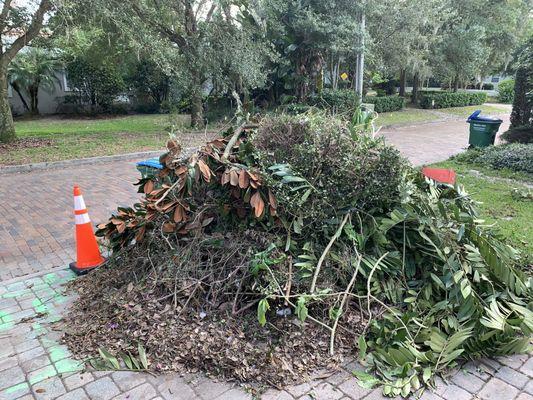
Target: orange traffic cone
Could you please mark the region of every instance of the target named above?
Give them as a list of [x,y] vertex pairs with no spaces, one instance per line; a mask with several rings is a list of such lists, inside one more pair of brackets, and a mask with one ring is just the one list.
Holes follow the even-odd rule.
[[69,264],[70,268],[78,275],[86,273],[90,270],[95,268],[103,264],[106,260],[101,256],[96,239],[80,188],[76,184],[73,191],[74,195],[74,208],[76,231],[77,261]]

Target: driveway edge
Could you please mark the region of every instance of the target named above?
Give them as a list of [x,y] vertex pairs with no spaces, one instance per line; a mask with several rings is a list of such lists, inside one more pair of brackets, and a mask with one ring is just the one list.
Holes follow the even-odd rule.
[[161,155],[166,150],[163,149],[156,151],[139,152],[107,156],[105,156],[67,160],[51,162],[45,162],[8,166],[0,166],[0,175],[15,173],[36,171],[75,166],[109,162],[115,161],[128,160],[138,158],[149,158]]

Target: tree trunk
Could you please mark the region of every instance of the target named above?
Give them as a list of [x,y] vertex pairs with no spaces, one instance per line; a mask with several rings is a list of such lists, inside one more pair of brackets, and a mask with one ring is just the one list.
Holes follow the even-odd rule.
[[31,102],[31,114],[33,115],[37,115],[39,114],[38,105],[38,86],[31,86],[29,87],[29,91]]
[[399,92],[399,96],[403,97],[405,96],[406,78],[406,71],[405,69],[401,69],[400,74],[400,81]]
[[453,91],[456,92],[458,91],[459,85],[459,77],[457,74],[454,79],[453,86]]
[[201,88],[199,85],[195,85],[192,89],[191,96],[191,108],[190,112],[191,114],[191,127],[196,128],[200,128],[204,127],[205,123],[204,121],[203,104],[201,92]]
[[411,97],[411,102],[416,105],[418,102],[418,96],[419,80],[420,80],[418,71],[416,72],[413,79],[413,87]]
[[1,69],[0,72],[0,142],[6,143],[15,140],[15,129],[12,116],[11,109],[9,103],[7,85],[7,69]]

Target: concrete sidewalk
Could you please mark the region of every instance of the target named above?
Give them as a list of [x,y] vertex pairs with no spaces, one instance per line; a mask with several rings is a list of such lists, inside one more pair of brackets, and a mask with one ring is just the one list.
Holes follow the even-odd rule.
[[[63,285],[74,277],[69,270],[63,269],[31,278],[7,281],[0,284],[0,400],[53,400],[194,400],[252,400],[253,396],[241,387],[225,382],[216,382],[200,374],[182,376],[174,374],[156,376],[126,371],[86,371],[83,364],[74,359],[66,347],[60,343],[61,332],[55,331],[52,323],[59,320],[73,297],[65,296]],[[525,355],[516,356],[470,362],[450,375],[448,384],[438,379],[436,392],[425,391],[422,400],[468,400],[472,399],[495,400],[533,400],[533,358]],[[254,399],[273,400],[366,400],[387,399],[381,395],[381,389],[362,389],[351,371],[363,368],[353,361],[326,378],[316,379],[280,390],[270,389]]]

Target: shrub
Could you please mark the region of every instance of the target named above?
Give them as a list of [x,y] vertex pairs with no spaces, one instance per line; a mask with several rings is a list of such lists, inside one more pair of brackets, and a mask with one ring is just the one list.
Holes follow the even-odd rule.
[[507,169],[519,172],[533,173],[533,145],[529,144],[519,144],[515,143],[478,149],[473,149],[455,156],[455,161],[472,164],[477,164],[496,169]]
[[405,101],[404,97],[396,96],[370,96],[364,98],[364,102],[374,104],[375,106],[375,111],[379,113],[386,112],[396,111],[400,110],[404,107]]
[[494,88],[494,84],[490,83],[485,83],[482,85],[482,89],[485,90],[493,90]]
[[359,104],[359,99],[357,94],[354,90],[344,89],[335,90],[333,89],[324,89],[320,95],[311,97],[308,101],[309,105],[314,105],[326,109],[333,110],[334,112],[353,111]]
[[513,102],[514,94],[514,89],[515,83],[514,79],[510,79],[500,83],[498,87],[498,100],[503,103],[511,103]]
[[430,92],[425,91],[420,94],[420,99],[419,103],[421,107],[426,109],[433,108],[435,109],[453,107],[459,107],[473,105],[480,105],[486,102],[487,98],[487,94],[482,92],[477,92],[473,93],[469,92],[450,92],[446,91]]
[[526,125],[514,128],[511,128],[507,131],[501,136],[506,142],[511,143],[516,143],[529,144],[533,143],[533,125]]

